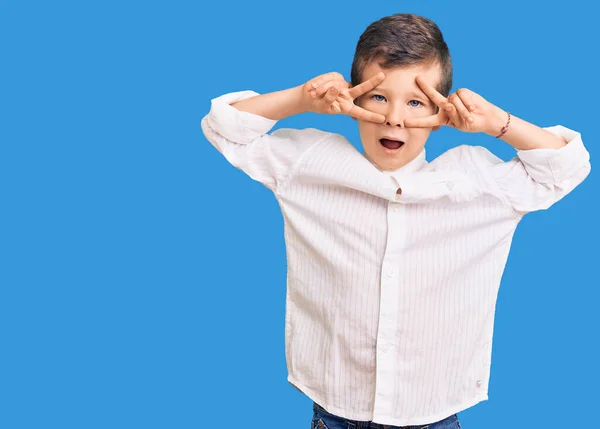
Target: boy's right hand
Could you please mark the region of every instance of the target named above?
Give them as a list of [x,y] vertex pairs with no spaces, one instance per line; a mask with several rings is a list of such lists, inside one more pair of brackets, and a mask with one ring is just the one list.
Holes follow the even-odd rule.
[[325,73],[310,80],[302,86],[302,100],[308,108],[308,111],[315,113],[330,114],[345,114],[357,119],[378,123],[383,123],[386,117],[377,113],[366,110],[354,104],[354,100],[365,93],[371,90],[382,82],[385,77],[385,73],[381,72],[364,82],[354,87],[348,82],[346,82],[341,74],[336,72]]

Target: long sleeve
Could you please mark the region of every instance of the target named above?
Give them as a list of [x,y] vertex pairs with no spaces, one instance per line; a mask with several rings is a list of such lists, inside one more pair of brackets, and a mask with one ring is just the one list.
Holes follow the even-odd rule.
[[225,94],[211,100],[211,108],[209,112],[201,121],[201,128],[208,141],[226,158],[228,162],[268,188],[275,192],[280,186],[286,182],[302,158],[312,146],[332,134],[313,128],[300,129],[282,128],[267,134],[278,121],[239,110],[229,104],[260,94],[253,91],[248,90]]
[[542,149],[520,150],[514,158],[505,162],[491,153],[485,148],[479,146],[471,147],[470,154],[473,162],[483,175],[487,176],[494,185],[501,196],[511,205],[513,209],[521,214],[534,211],[547,209],[568,194],[588,176],[591,170],[590,156],[583,144],[580,133],[559,125],[543,128],[564,139],[567,145],[557,149]]

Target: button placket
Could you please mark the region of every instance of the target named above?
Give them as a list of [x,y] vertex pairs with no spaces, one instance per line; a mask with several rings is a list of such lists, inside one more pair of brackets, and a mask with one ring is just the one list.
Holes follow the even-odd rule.
[[381,290],[380,297],[380,310],[376,343],[376,388],[374,406],[374,413],[389,409],[394,387],[393,377],[397,363],[394,358],[397,339],[395,337],[397,330],[395,325],[397,317],[400,288],[399,283],[402,279],[402,253],[405,247],[406,233],[406,196],[403,191],[403,195],[396,195],[404,200],[402,202],[390,201],[387,207],[387,242],[380,273]]

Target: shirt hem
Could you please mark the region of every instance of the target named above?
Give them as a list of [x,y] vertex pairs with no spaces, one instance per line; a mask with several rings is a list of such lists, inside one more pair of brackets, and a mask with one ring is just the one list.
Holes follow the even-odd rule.
[[[374,423],[397,426],[404,426],[430,424],[438,422],[452,415],[460,412],[472,407],[480,402],[488,400],[490,396],[484,392],[470,399],[450,408],[443,412],[424,416],[417,419],[402,420],[390,417],[384,421],[374,421]],[[348,420],[367,421],[373,421],[373,414],[360,412],[356,413],[341,409],[328,403],[319,393],[308,387],[291,375],[288,374],[287,381],[307,396],[308,398],[317,403],[331,413],[337,416]]]

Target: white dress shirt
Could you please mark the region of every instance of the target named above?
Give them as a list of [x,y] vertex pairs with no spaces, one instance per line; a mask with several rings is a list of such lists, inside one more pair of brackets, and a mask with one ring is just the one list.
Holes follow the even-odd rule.
[[239,110],[228,104],[259,94],[253,91],[238,91],[212,99],[209,113],[201,120],[201,128],[208,141],[234,166],[273,191],[283,213],[287,260],[287,281],[285,331],[286,360],[289,382],[328,411],[344,418],[400,426],[434,423],[488,398],[494,317],[498,291],[514,231],[525,212],[546,209],[572,191],[590,172],[589,156],[578,133],[562,126],[545,128],[569,143],[560,149],[519,150],[514,158],[505,162],[483,147],[463,145],[450,149],[431,162],[426,162],[424,150],[418,157],[395,172],[381,172],[342,135],[312,128],[298,129],[280,128],[268,134],[277,121]]

